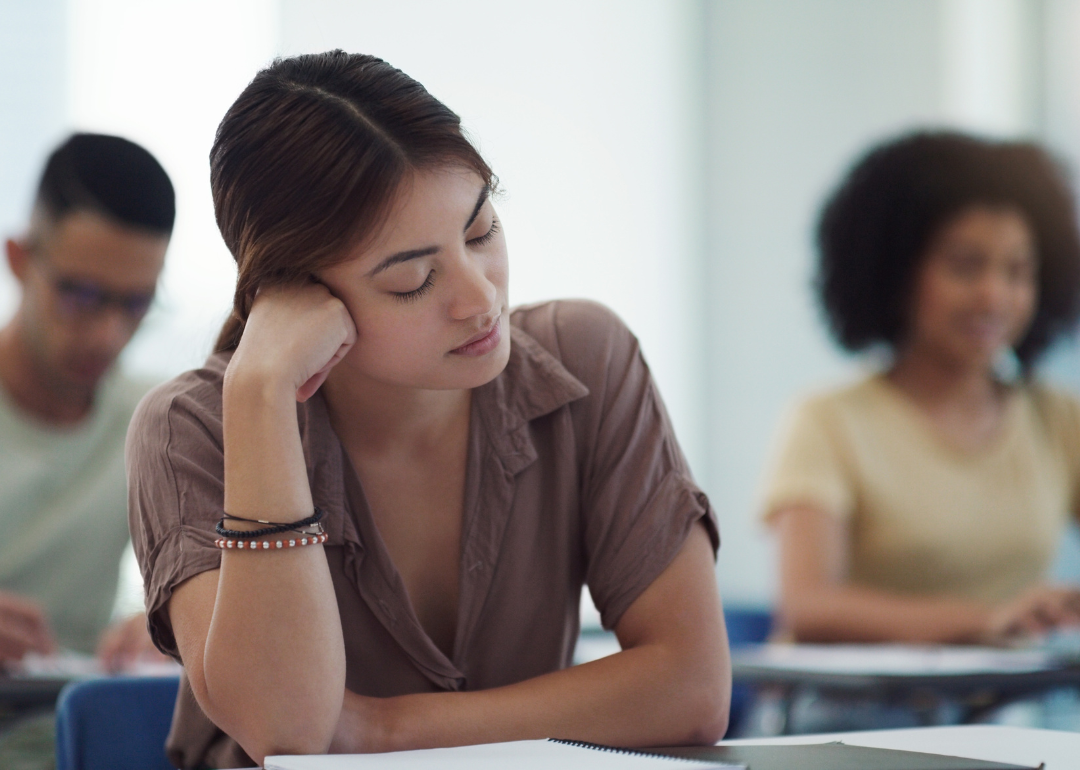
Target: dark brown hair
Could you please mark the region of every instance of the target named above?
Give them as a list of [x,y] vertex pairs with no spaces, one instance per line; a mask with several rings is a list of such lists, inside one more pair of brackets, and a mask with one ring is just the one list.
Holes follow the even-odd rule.
[[402,181],[410,172],[455,164],[475,171],[489,187],[496,186],[492,171],[462,132],[459,117],[408,76],[376,57],[335,51],[277,60],[257,74],[230,108],[218,127],[210,158],[212,191],[218,227],[239,268],[233,310],[217,341],[216,351],[235,349],[259,286],[304,280],[315,271],[341,261],[350,247],[377,232]]

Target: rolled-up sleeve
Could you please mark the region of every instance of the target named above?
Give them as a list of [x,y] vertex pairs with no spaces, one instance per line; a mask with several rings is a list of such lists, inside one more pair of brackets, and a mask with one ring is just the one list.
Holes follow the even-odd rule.
[[215,398],[213,386],[191,372],[150,392],[141,402],[129,427],[126,450],[129,504],[129,522],[133,545],[143,578],[148,625],[156,647],[179,660],[179,654],[168,617],[167,604],[176,587],[193,576],[220,567],[220,551],[213,546],[214,523],[221,514],[223,502],[223,457],[219,390]]
[[847,522],[854,513],[855,492],[838,436],[837,423],[825,399],[818,397],[801,403],[784,422],[785,426],[774,457],[765,474],[760,515],[764,522],[771,524],[779,511],[792,507],[810,507]]
[[626,610],[670,564],[681,549],[694,524],[701,521],[708,532],[715,553],[720,543],[716,517],[705,495],[694,482],[636,338],[612,312],[592,303],[561,303],[557,327],[564,364],[589,387],[591,396],[573,407],[584,411],[586,458],[583,474],[583,543],[587,556],[586,581],[605,628],[613,628]]

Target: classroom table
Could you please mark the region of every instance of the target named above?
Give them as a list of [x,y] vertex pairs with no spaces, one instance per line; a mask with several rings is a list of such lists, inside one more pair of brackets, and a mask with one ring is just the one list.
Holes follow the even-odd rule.
[[[946,646],[936,648],[908,648],[867,645],[832,646],[767,644],[750,646],[732,651],[733,681],[737,684],[752,685],[779,703],[780,715],[775,733],[782,734],[789,732],[791,706],[797,693],[808,691],[827,697],[856,697],[894,703],[911,704],[913,713],[922,715],[929,727],[942,702],[952,705],[950,721],[969,723],[1008,703],[1061,687],[1080,687],[1080,661],[1074,656],[1039,655],[1022,651],[969,650],[973,663],[963,664],[965,649]],[[800,655],[801,651],[830,650],[834,652],[850,649],[855,657],[861,650],[887,653],[890,649],[911,657],[894,668],[873,666],[872,661],[845,660],[843,655],[836,655],[837,666],[830,666],[827,658]],[[934,665],[935,655],[951,658],[945,665]],[[990,660],[981,668],[977,659],[981,654]],[[775,652],[791,650],[790,661]]]
[[991,725],[960,725],[954,726],[807,735],[725,741],[721,745],[756,744],[806,744],[839,741],[857,746],[914,751],[1036,767],[1040,763],[1045,763],[1045,770],[1077,770],[1080,766],[1080,733]]
[[0,719],[20,714],[53,707],[60,692],[70,679],[65,677],[16,677],[8,675],[0,675]]
[[[0,723],[9,719],[54,708],[61,691],[69,682],[107,676],[93,656],[74,653],[62,653],[48,656],[28,656],[19,669],[0,671]],[[163,662],[138,662],[123,673],[139,676],[177,676],[181,670],[178,664],[171,661]]]

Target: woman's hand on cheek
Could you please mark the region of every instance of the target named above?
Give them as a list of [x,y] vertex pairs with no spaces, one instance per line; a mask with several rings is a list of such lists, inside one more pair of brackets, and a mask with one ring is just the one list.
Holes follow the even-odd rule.
[[253,304],[240,342],[229,368],[235,370],[253,371],[270,382],[290,389],[298,401],[307,401],[323,383],[333,367],[341,361],[357,339],[356,327],[345,305],[321,284],[312,282],[305,284],[261,288]]

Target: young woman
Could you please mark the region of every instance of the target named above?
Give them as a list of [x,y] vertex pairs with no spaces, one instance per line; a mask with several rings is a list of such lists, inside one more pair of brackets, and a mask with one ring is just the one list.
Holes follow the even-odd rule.
[[[882,344],[892,352],[888,368],[859,383],[806,401],[797,409],[766,487],[765,516],[779,536],[781,576],[780,616],[783,629],[799,640],[998,643],[1080,621],[1080,591],[1047,585],[1045,575],[1067,521],[1080,511],[1080,402],[1038,382],[1031,370],[1040,355],[1062,332],[1072,328],[1080,311],[1080,248],[1072,196],[1051,160],[1033,145],[986,142],[954,133],[911,135],[874,149],[855,166],[826,205],[819,227],[819,296],[837,341],[851,352]],[[1009,377],[1000,364],[1012,354],[1015,373]]]
[[[158,646],[183,661],[186,673],[168,749],[178,765],[235,765],[270,754],[381,751],[556,736],[624,746],[712,742],[724,733],[730,679],[723,622],[713,571],[718,538],[714,514],[687,469],[635,339],[609,311],[585,302],[552,302],[511,311],[507,301],[507,248],[491,198],[496,178],[460,131],[458,118],[409,77],[376,58],[336,52],[277,61],[257,75],[225,115],[211,153],[211,179],[219,227],[239,266],[235,311],[205,368],[183,375],[146,397],[129,431],[130,517],[146,585],[149,624]],[[624,649],[617,655],[570,669],[583,582]]]

